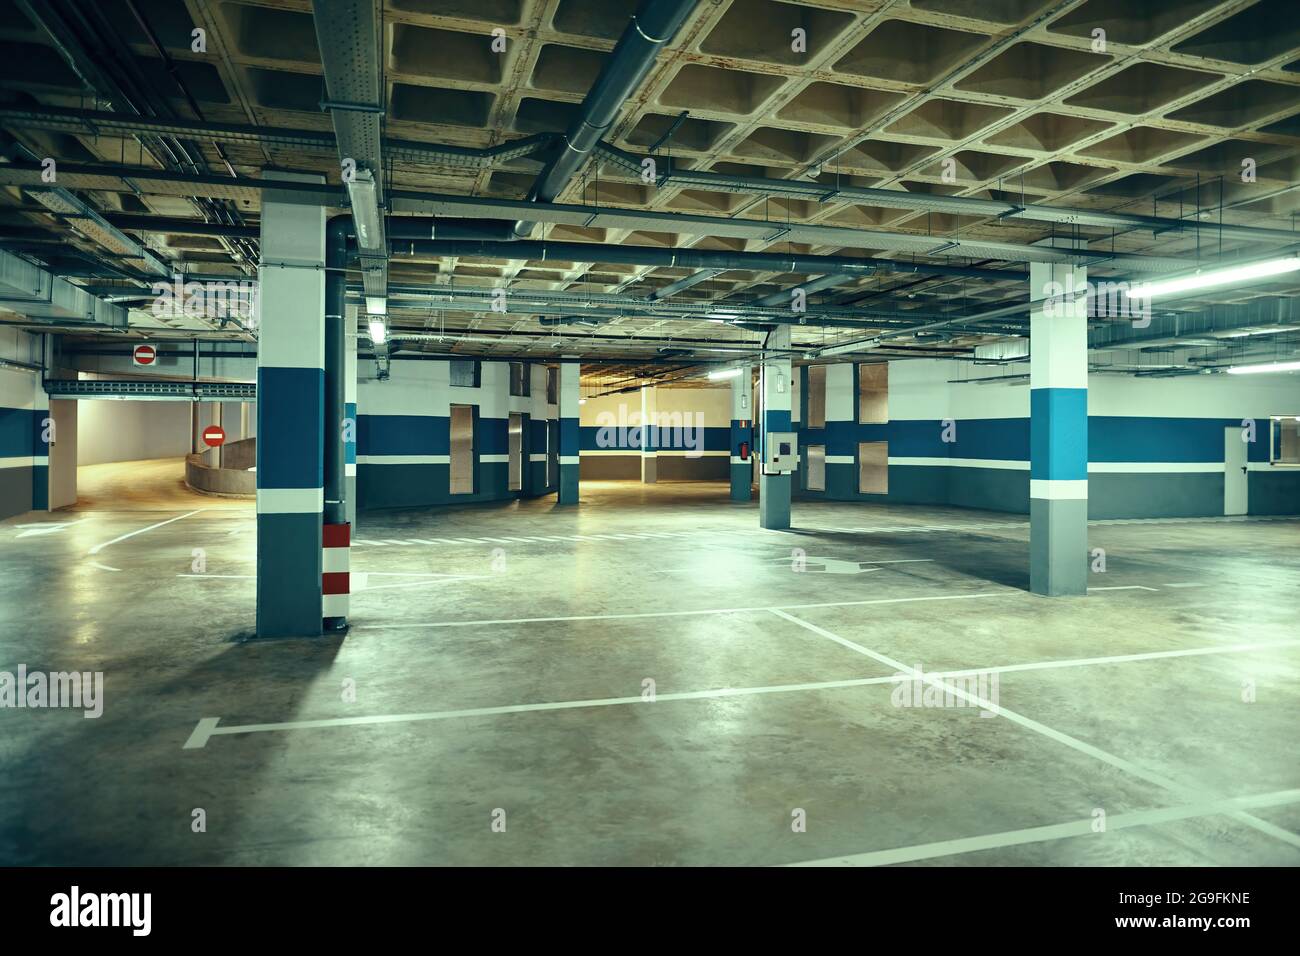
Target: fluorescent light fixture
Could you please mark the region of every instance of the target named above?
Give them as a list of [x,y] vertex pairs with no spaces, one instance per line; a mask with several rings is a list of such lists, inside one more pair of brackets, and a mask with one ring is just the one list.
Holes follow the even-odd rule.
[[1300,270],[1300,257],[1291,256],[1238,266],[1195,273],[1191,275],[1138,285],[1129,292],[1128,298],[1148,298],[1187,292],[1216,286],[1232,284],[1270,277]]
[[1229,367],[1226,371],[1230,374],[1246,374],[1267,373],[1300,371],[1300,361],[1270,363],[1246,365]]
[[378,204],[377,191],[373,173],[369,169],[360,168],[355,171],[351,180],[347,182],[347,186],[358,243],[362,248],[373,249],[380,244],[382,233],[382,226]]
[[578,400],[578,404],[581,405],[585,404],[587,400],[586,398],[581,398]]
[[378,319],[369,322],[369,331],[371,342],[376,345],[381,345],[385,343],[386,339],[386,326],[384,320]]
[[733,378],[738,376],[742,373],[740,368],[733,368],[708,372],[708,378],[711,380],[721,380]]
[[386,296],[366,296],[366,310],[369,315],[377,315],[382,316],[386,315]]

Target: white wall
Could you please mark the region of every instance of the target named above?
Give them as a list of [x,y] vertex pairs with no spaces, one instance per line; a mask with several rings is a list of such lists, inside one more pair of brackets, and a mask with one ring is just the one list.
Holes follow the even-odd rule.
[[190,451],[191,437],[190,403],[183,401],[124,401],[95,399],[80,401],[77,421],[78,465],[184,456]]

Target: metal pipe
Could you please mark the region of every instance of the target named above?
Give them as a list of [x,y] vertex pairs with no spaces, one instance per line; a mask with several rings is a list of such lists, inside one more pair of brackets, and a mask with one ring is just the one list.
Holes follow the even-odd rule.
[[392,251],[396,255],[405,247],[410,253],[437,256],[474,256],[542,261],[591,262],[722,270],[739,270],[798,273],[812,275],[835,273],[842,276],[873,275],[881,271],[950,275],[994,281],[1009,281],[1027,278],[1027,272],[941,265],[874,258],[703,250],[690,248],[666,249],[640,246],[524,240],[508,242],[486,240],[412,239],[396,245]]
[[[565,135],[562,148],[556,152],[538,177],[529,196],[530,201],[551,202],[562,192],[615,121],[628,100],[639,88],[652,67],[659,52],[672,39],[694,9],[699,0],[643,0],[605,64]],[[514,234],[520,238],[528,238],[536,224],[533,220],[520,220],[514,224]]]

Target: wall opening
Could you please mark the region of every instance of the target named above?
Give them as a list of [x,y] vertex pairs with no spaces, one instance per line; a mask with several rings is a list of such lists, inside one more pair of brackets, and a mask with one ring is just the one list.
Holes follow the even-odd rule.
[[808,387],[807,406],[808,420],[806,424],[807,428],[824,428],[826,420],[826,366],[808,366]]
[[805,483],[805,489],[811,491],[825,491],[826,455],[826,445],[807,445],[804,451],[806,456]]
[[885,362],[876,364],[861,364],[857,366],[859,387],[858,406],[858,424],[883,424],[888,422],[888,366]]
[[863,442],[858,444],[858,493],[863,494],[888,494],[888,442]]
[[524,443],[523,438],[524,426],[523,415],[510,412],[508,426],[508,490],[517,492],[522,490],[523,482],[523,471]]
[[449,495],[473,494],[475,483],[474,479],[475,465],[474,436],[474,406],[464,405],[450,405],[450,448]]

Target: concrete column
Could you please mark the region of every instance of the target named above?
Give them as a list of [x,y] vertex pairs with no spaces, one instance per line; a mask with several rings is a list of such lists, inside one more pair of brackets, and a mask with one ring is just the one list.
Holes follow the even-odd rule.
[[[766,449],[769,433],[774,432],[787,432],[791,430],[791,381],[792,367],[788,351],[780,358],[766,357],[760,370],[762,402],[762,448]],[[760,526],[769,529],[788,529],[790,525],[792,475],[767,475],[764,470],[760,475]],[[769,334],[766,344],[767,348],[789,350],[792,331],[789,326],[779,326]]]
[[[325,211],[321,207],[295,204],[290,196],[269,189],[263,192],[259,278],[260,325],[257,378],[257,636],[315,636],[322,633],[322,541],[324,422]],[[323,183],[319,175],[268,171],[263,178]]]
[[559,367],[559,406],[560,426],[559,455],[559,484],[557,504],[577,504],[579,499],[579,398],[580,364],[575,361],[563,361]]
[[654,388],[644,387],[640,390],[641,408],[640,430],[641,470],[643,483],[655,483],[657,479],[657,465],[658,435]]
[[[750,501],[752,494],[753,457],[755,453],[752,422],[754,415],[750,397],[752,389],[752,367],[747,365],[742,367],[740,374],[731,379],[730,453],[730,498],[734,501]],[[740,454],[742,442],[749,445],[749,458],[742,458]]]
[[1030,263],[1031,436],[1030,461],[1030,591],[1044,595],[1086,595],[1087,584],[1088,445],[1087,440],[1087,339],[1086,268],[1068,264]]
[[357,466],[356,462],[357,404],[357,375],[358,305],[347,305],[345,309],[345,362],[344,366],[345,404],[345,484],[346,520],[352,527],[353,536],[356,530],[356,484]]
[[49,398],[43,387],[41,377],[38,373],[33,375],[34,383],[32,423],[32,467],[31,471],[32,481],[31,508],[35,511],[51,511],[50,480],[50,447],[52,440],[57,441],[57,434],[50,411]]

